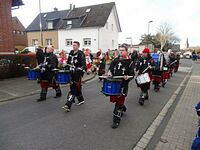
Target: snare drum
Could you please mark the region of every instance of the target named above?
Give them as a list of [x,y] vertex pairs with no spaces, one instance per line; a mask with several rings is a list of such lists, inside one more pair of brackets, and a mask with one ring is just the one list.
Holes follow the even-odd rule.
[[122,79],[118,79],[106,78],[108,79],[104,79],[102,90],[102,93],[107,96],[116,96],[121,94],[121,85]]
[[30,70],[29,69],[27,74],[28,80],[36,80],[40,75],[40,71],[35,69],[31,69]]
[[58,71],[56,75],[56,79],[57,83],[62,84],[66,84],[70,83],[70,79],[71,77],[69,71],[63,70],[59,70],[61,71]]
[[137,84],[139,84],[139,85],[147,83],[151,81],[148,73],[143,73],[145,74],[142,74],[138,76],[137,75],[136,81],[137,79]]

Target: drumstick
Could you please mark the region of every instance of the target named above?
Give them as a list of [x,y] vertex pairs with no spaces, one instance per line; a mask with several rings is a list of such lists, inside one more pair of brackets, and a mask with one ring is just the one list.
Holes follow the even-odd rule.
[[178,61],[176,59],[174,62],[170,63],[171,66],[173,64]]
[[[124,78],[124,76],[98,76],[101,78],[107,78],[120,79]],[[133,76],[128,76],[128,78],[133,78]]]
[[142,73],[142,74],[150,68],[150,66],[148,66]]
[[[117,79],[124,78],[124,76],[114,76],[111,78]],[[133,76],[126,76],[129,78],[133,78]]]

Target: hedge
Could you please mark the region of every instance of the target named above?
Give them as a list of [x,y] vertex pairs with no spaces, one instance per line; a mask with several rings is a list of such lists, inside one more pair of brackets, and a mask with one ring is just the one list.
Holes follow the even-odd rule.
[[35,54],[1,54],[0,57],[0,79],[10,78],[15,77],[23,76],[26,75],[27,70],[23,67],[27,67],[34,68],[36,65],[36,58]]

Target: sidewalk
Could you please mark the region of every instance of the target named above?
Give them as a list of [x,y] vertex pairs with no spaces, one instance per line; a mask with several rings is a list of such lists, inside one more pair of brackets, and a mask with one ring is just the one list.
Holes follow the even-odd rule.
[[[8,79],[0,80],[0,102],[8,101],[13,99],[26,96],[35,94],[40,92],[40,85],[39,83],[38,85],[36,80],[28,80],[27,77],[21,77],[17,78],[12,78]],[[91,74],[89,75],[85,74],[83,78],[83,82],[85,82],[94,78],[95,76],[95,74]],[[61,85],[61,87],[63,86],[67,86],[65,85]]]
[[156,150],[187,150],[191,149],[191,145],[195,136],[197,131],[198,119],[194,106],[200,101],[200,69],[199,71],[200,63],[198,62],[193,62],[193,66],[192,73],[184,91],[172,115],[161,137],[159,142],[156,147]]

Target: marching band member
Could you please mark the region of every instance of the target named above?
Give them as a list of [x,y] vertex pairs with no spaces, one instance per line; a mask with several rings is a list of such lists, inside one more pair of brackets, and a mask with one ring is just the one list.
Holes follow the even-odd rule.
[[168,50],[169,56],[168,54],[169,59],[169,63],[168,64],[169,68],[169,72],[172,77],[173,71],[175,66],[176,60],[175,54],[173,53],[171,49]]
[[176,59],[174,71],[176,73],[178,71],[180,60],[180,54],[176,54],[175,60]]
[[[142,54],[141,58],[140,56],[136,67],[136,71],[138,72],[138,75],[146,73],[148,73],[151,78],[152,71],[150,70],[152,69],[154,65],[154,61],[150,55],[150,50],[148,48],[144,48],[143,52],[142,50]],[[141,88],[141,92],[139,100],[139,104],[142,105],[144,105],[144,100],[149,98],[148,91],[150,88],[150,82],[145,83],[138,86]]]
[[[154,89],[157,93],[158,92],[160,88],[160,84],[162,80],[162,75],[163,67],[165,64],[165,59],[163,53],[162,54],[159,50],[158,53],[153,53],[152,56],[153,58],[154,56],[156,57],[152,59],[154,59],[155,68],[156,69],[152,70],[152,80],[154,85]],[[155,55],[156,54],[158,55]]]
[[[105,55],[103,54],[101,49],[97,52],[96,57],[96,66],[97,68],[98,76],[103,76],[101,75],[105,74],[106,60]],[[99,81],[100,81],[103,79],[99,77]]]
[[78,105],[84,104],[84,98],[82,94],[82,88],[81,81],[84,74],[84,70],[86,69],[86,62],[84,53],[80,50],[79,51],[80,44],[78,41],[74,41],[73,44],[73,50],[70,51],[67,62],[67,67],[71,72],[71,77],[70,90],[67,97],[67,101],[63,107],[62,108],[67,111],[70,111],[71,107],[73,102],[75,102],[75,96],[78,100],[77,106]]
[[119,126],[121,118],[123,114],[126,110],[125,101],[125,97],[127,96],[128,90],[128,84],[130,80],[128,77],[128,75],[134,75],[134,68],[132,68],[133,64],[131,60],[131,59],[128,58],[128,51],[127,47],[122,45],[119,49],[119,57],[115,58],[111,63],[108,73],[108,76],[121,76],[125,77],[122,80],[122,90],[121,95],[117,96],[110,96],[110,101],[114,103],[115,103],[115,105],[113,113],[113,123],[111,127],[113,128],[117,128]]
[[54,54],[53,53],[54,50],[52,46],[48,46],[46,50],[47,54],[45,55],[44,62],[38,66],[40,66],[41,73],[40,76],[40,83],[41,89],[40,98],[36,101],[42,101],[46,100],[47,91],[49,87],[52,87],[56,92],[56,96],[55,98],[59,97],[63,94],[61,94],[61,90],[59,86],[60,85],[56,83],[55,76],[55,71],[54,73],[53,69],[56,69],[58,65],[58,60],[56,55]]
[[85,49],[84,54],[85,54],[86,64],[87,74],[90,74],[91,72],[92,65],[93,59],[92,61],[91,53],[89,49]]

